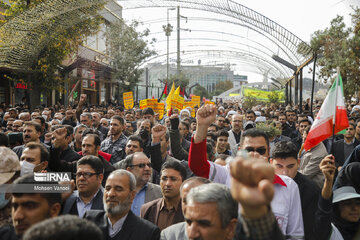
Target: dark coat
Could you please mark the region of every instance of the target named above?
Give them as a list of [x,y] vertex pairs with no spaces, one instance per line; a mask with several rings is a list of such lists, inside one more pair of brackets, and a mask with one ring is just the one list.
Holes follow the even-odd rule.
[[[125,221],[120,231],[113,239],[116,240],[134,240],[132,239],[141,240],[156,240],[160,239],[160,229],[156,226],[150,222],[140,218],[136,216],[130,211],[129,211]],[[85,213],[84,218],[89,220],[93,222],[102,230],[103,234],[105,240],[110,238],[108,234],[108,225],[109,225],[107,216],[105,211],[95,210],[90,210]]]
[[314,225],[315,227],[315,214],[317,207],[318,200],[320,193],[320,189],[315,182],[310,179],[299,172],[298,172],[293,180],[298,184],[299,191],[300,195],[302,211],[304,226],[305,240],[316,240],[315,230]]
[[[334,152],[332,152],[335,158],[335,162],[337,167],[339,166],[343,166],[344,163],[346,159],[344,157],[344,144],[345,144],[343,139],[334,142],[334,148],[333,146]],[[354,144],[354,148],[360,144],[360,142],[355,138]]]
[[[76,203],[77,195],[77,191],[75,191],[69,196],[71,197],[67,198],[63,205],[62,211],[61,214],[75,214],[70,210],[74,209],[74,204],[77,210],[77,201]],[[91,208],[91,210],[104,210],[103,201],[103,191],[101,187],[100,189],[96,196],[94,197],[93,202]]]
[[[51,148],[50,151],[49,165],[48,166],[49,170],[55,172],[67,172],[76,173],[77,169],[77,161],[69,162],[60,159],[59,154],[60,156],[60,150],[56,148]],[[115,170],[115,168],[107,161],[101,156],[99,154],[98,158],[99,157],[103,164],[104,168],[104,178],[101,185],[105,186],[106,181],[111,172]]]
[[[145,219],[155,224],[157,224],[160,211],[160,209],[163,198],[159,198],[159,199],[154,200],[145,204],[141,207],[140,216]],[[184,221],[184,218],[181,205],[181,201],[180,199],[177,210],[175,213],[175,215],[172,223],[169,223],[169,226],[174,224],[179,223]]]
[[60,155],[60,159],[64,160],[68,162],[71,162],[79,160],[81,157],[81,156],[68,146],[68,148],[66,150],[62,151]]

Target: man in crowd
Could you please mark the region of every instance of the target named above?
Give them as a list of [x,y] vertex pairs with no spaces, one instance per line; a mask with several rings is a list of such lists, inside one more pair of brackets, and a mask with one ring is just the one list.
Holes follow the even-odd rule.
[[143,205],[140,212],[142,218],[146,219],[155,224],[162,230],[169,226],[184,221],[181,205],[180,190],[181,183],[185,180],[186,176],[186,171],[184,167],[177,161],[166,161],[162,166],[161,170],[160,183],[162,193],[163,197],[152,201]]
[[69,144],[72,142],[73,132],[73,127],[69,125],[63,125],[65,126],[57,125],[53,127],[52,126],[52,131],[56,130],[57,129],[65,127],[67,131],[67,134],[65,138],[55,138],[59,135],[54,136],[52,139],[52,143],[55,148],[59,148],[61,152],[60,157],[60,159],[67,160],[65,161],[71,162],[75,161],[81,158],[82,157],[78,154],[72,149],[71,148]]
[[249,109],[246,113],[245,118],[247,123],[249,121],[255,122],[256,118],[256,115],[254,111],[250,110]]
[[92,209],[103,210],[103,191],[101,185],[102,181],[104,177],[104,169],[103,165],[101,161],[98,157],[89,155],[83,157],[77,161],[76,182],[76,186],[77,190],[67,198],[63,205],[62,214],[70,214],[77,215],[82,218],[86,211]]
[[[25,147],[25,143],[26,144],[30,142],[35,142],[40,143],[41,130],[41,126],[38,123],[31,121],[27,122],[25,122],[23,132],[23,137],[24,145],[18,146],[14,148],[13,149],[13,150],[18,156],[20,158]],[[49,148],[47,145],[43,144],[48,150]]]
[[141,206],[148,202],[162,197],[161,189],[159,185],[151,183],[150,181],[152,174],[152,168],[151,163],[148,157],[142,152],[137,152],[130,154],[122,161],[124,165],[124,169],[128,170],[129,172],[133,173],[136,179],[136,195],[134,199],[132,204],[131,209],[136,216],[140,216],[140,212]]
[[[31,226],[44,220],[58,216],[61,210],[61,193],[21,193],[21,185],[28,184],[34,184],[39,183],[34,180],[34,175],[30,174],[19,178],[14,182],[14,188],[20,190],[12,192],[11,206],[12,204],[12,213],[11,211],[13,226],[6,225],[0,228],[0,239],[9,239],[14,240],[21,239],[23,235]],[[43,182],[43,184],[51,184],[48,182]]]
[[229,135],[228,131],[224,130],[219,130],[217,134],[216,150],[216,154],[219,155],[221,154],[230,155],[228,156],[232,155],[231,150],[230,152],[227,148],[228,144],[228,139]]
[[[209,178],[210,180],[230,186],[230,179],[229,166],[221,166],[208,161],[205,154],[206,150],[206,136],[208,126],[215,120],[217,111],[215,106],[209,105],[205,105],[198,110],[197,115],[197,130],[193,138],[192,144],[189,153],[189,168],[198,176]],[[304,236],[303,225],[299,192],[297,185],[290,177],[275,175],[274,183],[275,189],[275,193],[274,198],[270,204],[279,224],[280,228],[284,234],[292,237],[301,238]],[[248,151],[253,157],[262,159],[266,162],[269,157],[269,141],[267,136],[263,131],[255,129],[249,129],[243,133],[240,144],[240,149]]]
[[42,145],[44,144],[33,142],[29,142],[24,149],[20,158],[21,167],[21,171],[20,175],[23,176],[27,174],[30,174],[34,172],[40,172],[47,169],[49,158],[49,153],[47,149]]
[[304,225],[305,240],[318,239],[314,228],[315,224],[315,213],[317,209],[318,198],[320,193],[320,189],[315,182],[311,180],[306,176],[297,171],[300,163],[300,159],[298,159],[298,152],[295,145],[291,142],[287,141],[282,141],[275,143],[275,144],[272,150],[272,159],[270,159],[270,162],[274,168],[276,174],[283,175],[287,176],[291,178],[298,184],[301,201],[301,205]]
[[85,112],[86,113],[82,113],[80,116],[80,123],[86,125],[88,129],[89,128],[92,128],[92,117],[91,113]]
[[99,113],[97,112],[93,112],[91,113],[92,117],[92,127],[98,131],[101,141],[102,141],[106,138],[107,138],[108,133],[109,129],[101,125],[100,122],[101,117]]
[[355,124],[349,122],[349,126],[346,130],[345,135],[344,133],[344,138],[334,142],[333,150],[332,154],[334,154],[336,167],[340,170],[344,163],[355,147],[360,144],[360,140],[359,142],[355,137]]
[[230,146],[232,154],[232,156],[235,156],[237,151],[237,144],[239,144],[241,136],[241,132],[243,125],[243,117],[239,114],[235,114],[233,115],[232,116],[231,126],[232,128],[228,132],[229,135],[228,142]]
[[82,148],[82,136],[83,132],[87,129],[86,125],[80,124],[74,128],[74,139],[71,144],[70,142],[70,147],[76,152],[80,152]]
[[15,120],[13,123],[12,130],[13,128],[13,132],[22,132],[23,130],[23,124],[24,124],[23,120]]
[[221,116],[217,116],[216,121],[216,125],[217,125],[219,130],[221,130],[225,127],[224,123],[225,125],[225,117]]
[[84,217],[99,226],[102,231],[104,239],[119,239],[128,240],[132,239],[143,240],[155,240],[160,238],[160,229],[148,221],[142,219],[133,214],[131,210],[131,206],[136,193],[136,180],[133,174],[123,169],[118,169],[111,173],[106,182],[104,193],[104,207],[105,211],[97,210],[91,210],[87,211]]
[[117,115],[115,115],[111,118],[110,127],[110,136],[104,140],[101,144],[101,151],[108,153],[112,155],[111,161],[113,164],[123,159],[125,154],[125,148],[127,140],[126,136],[123,134],[124,126],[125,122],[123,118]]

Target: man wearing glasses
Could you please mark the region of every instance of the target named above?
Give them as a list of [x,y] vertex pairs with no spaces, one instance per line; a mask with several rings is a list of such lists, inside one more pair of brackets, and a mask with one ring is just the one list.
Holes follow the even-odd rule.
[[152,166],[150,161],[148,157],[142,152],[136,152],[129,155],[122,161],[125,169],[134,174],[136,181],[136,194],[131,207],[132,212],[137,216],[140,216],[140,209],[143,204],[162,197],[161,189],[160,186],[149,182],[151,178],[152,174]]
[[77,190],[73,192],[71,196],[65,200],[63,207],[62,214],[68,214],[77,215],[82,218],[86,211],[92,209],[100,210],[104,210],[103,201],[103,189],[101,185],[102,181],[104,177],[104,168],[102,163],[100,159],[95,156],[90,155],[83,157],[77,161],[76,184]]
[[[207,129],[210,124],[215,121],[217,112],[216,107],[211,105],[205,105],[197,111],[197,130],[192,140],[189,155],[189,168],[198,176],[208,178],[214,182],[225,184],[230,188],[230,169],[229,164],[222,166],[206,160],[206,141]],[[299,191],[297,184],[290,178],[286,176],[281,176],[275,175],[274,182],[275,195],[271,203],[271,207],[278,222],[280,228],[283,234],[290,238],[299,239],[303,239],[304,235],[303,224]],[[243,132],[240,142],[240,150],[246,150],[251,158],[258,158],[268,162],[269,156],[269,140],[267,136],[263,131],[253,128]]]

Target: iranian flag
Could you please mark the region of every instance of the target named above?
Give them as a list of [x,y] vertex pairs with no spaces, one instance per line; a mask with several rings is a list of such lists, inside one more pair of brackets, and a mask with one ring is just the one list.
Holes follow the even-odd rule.
[[168,83],[166,82],[162,93],[160,98],[158,99],[158,103],[159,102],[164,100],[165,102],[165,100],[168,95],[168,88],[167,90],[168,87]]
[[333,127],[334,129],[334,134],[335,134],[345,129],[349,126],[346,109],[344,101],[343,86],[342,79],[340,73],[339,73],[337,78],[332,85],[325,99],[315,120],[309,132],[304,144],[304,149],[307,151],[314,147],[324,140],[331,136],[333,133]]

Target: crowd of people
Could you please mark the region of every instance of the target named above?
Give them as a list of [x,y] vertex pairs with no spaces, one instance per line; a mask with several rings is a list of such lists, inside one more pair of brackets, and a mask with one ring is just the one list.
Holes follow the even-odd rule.
[[[121,106],[88,106],[86,95],[82,94],[78,104],[67,108],[59,105],[50,108],[38,107],[31,111],[21,107],[2,106],[0,142],[0,186],[11,184],[11,191],[0,187],[0,240],[66,239],[159,239],[170,240],[193,239],[216,240],[220,239],[263,240],[269,239],[344,240],[360,239],[360,105],[354,102],[348,102],[349,127],[342,133],[325,140],[306,152],[303,146],[321,104],[316,103],[312,116],[308,101],[300,111],[297,107],[271,104],[245,109],[237,102],[206,104],[194,108],[174,109],[160,120],[152,108],[126,110]],[[72,181],[58,182],[71,187],[71,191],[60,193],[20,191],[25,184],[37,184],[33,175],[40,172],[72,172]]]

